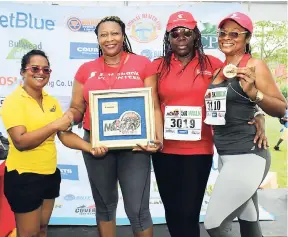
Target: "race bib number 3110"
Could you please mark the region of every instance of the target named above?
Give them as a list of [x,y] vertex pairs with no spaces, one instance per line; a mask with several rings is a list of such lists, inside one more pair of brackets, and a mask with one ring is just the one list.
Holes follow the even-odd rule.
[[194,141],[201,140],[202,118],[202,107],[186,106],[166,106],[165,109],[164,137],[164,139],[171,140],[179,140]]

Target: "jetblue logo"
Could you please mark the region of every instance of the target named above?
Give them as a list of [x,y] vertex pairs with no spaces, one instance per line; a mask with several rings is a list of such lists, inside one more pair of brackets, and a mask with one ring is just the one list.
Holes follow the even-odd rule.
[[27,14],[23,12],[15,12],[17,13],[12,13],[9,15],[0,15],[0,27],[6,28],[10,27],[11,28],[28,28],[38,30],[47,30],[51,31],[55,29],[55,22],[52,20],[40,18],[38,18],[34,16],[30,13]]
[[74,42],[70,42],[70,59],[94,59],[98,58],[99,55],[97,54],[99,53],[98,44],[96,43],[86,43]]
[[61,173],[61,177],[62,179],[73,180],[79,180],[78,170],[78,166],[76,165],[58,165],[59,170],[60,168]]

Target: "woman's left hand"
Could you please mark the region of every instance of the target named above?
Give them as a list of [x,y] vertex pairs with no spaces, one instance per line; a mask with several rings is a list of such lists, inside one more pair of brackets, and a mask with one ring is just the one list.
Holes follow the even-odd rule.
[[267,149],[269,147],[268,140],[265,134],[265,119],[263,115],[261,114],[259,114],[252,120],[248,122],[249,124],[254,125],[255,125],[256,129],[256,134],[254,140],[255,145],[257,143],[259,148],[262,148],[262,145],[264,149]]
[[131,151],[143,151],[151,153],[154,153],[162,149],[163,148],[163,144],[162,142],[158,140],[156,140],[148,142],[148,144],[144,146],[139,144],[136,145],[139,146],[135,148]]
[[256,75],[255,71],[255,67],[242,67],[237,69],[237,76],[240,80],[240,84],[244,92],[251,98],[257,97],[256,96],[256,94],[257,90],[255,86]]

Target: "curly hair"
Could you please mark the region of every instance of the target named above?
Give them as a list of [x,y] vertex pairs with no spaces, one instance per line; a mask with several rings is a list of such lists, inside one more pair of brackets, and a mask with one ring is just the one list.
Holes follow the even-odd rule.
[[[115,16],[108,16],[104,18],[96,25],[95,31],[94,31],[98,39],[98,33],[99,27],[102,23],[107,22],[115,22],[119,24],[121,28],[122,33],[124,36],[123,49],[124,51],[129,53],[133,53],[132,48],[126,33],[125,30],[125,24],[119,17]],[[99,56],[100,58],[103,54],[103,52],[100,46],[100,45],[98,46],[99,52]]]

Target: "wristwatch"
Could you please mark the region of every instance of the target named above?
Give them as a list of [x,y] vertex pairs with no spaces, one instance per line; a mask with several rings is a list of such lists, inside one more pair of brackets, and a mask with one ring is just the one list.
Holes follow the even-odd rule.
[[250,99],[250,101],[257,104],[258,103],[262,101],[264,96],[264,95],[261,91],[257,90],[256,95],[256,97],[254,101]]

